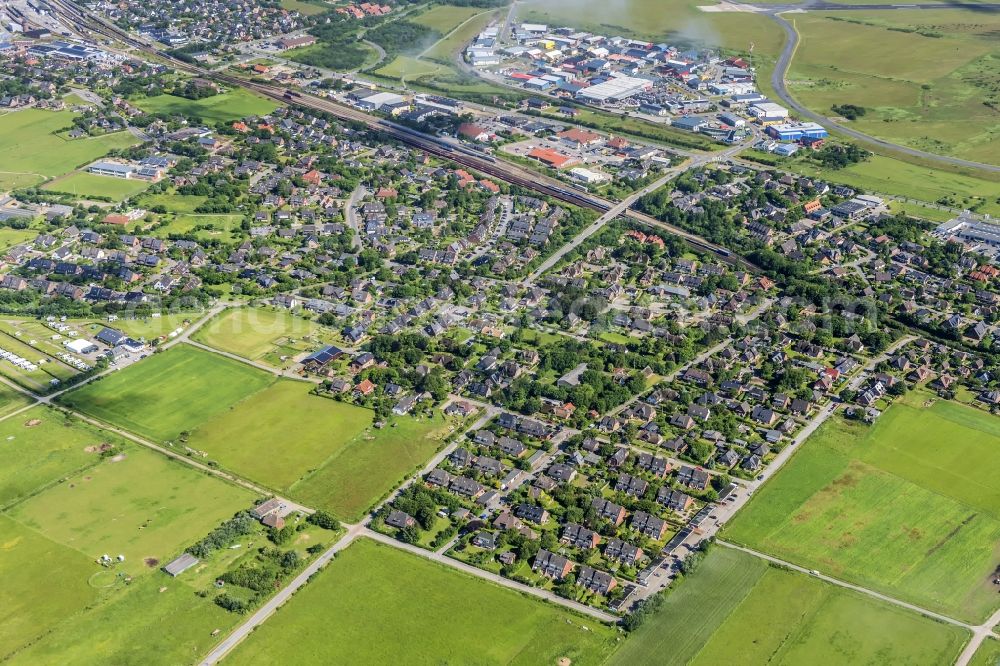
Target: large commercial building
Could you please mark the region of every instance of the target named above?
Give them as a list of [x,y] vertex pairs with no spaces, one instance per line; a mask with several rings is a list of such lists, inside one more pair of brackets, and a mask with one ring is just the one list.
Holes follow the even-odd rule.
[[1000,248],[1000,225],[972,217],[966,214],[961,214],[960,216],[938,226],[935,231],[935,235],[945,239],[957,239],[971,244],[988,246],[994,248]]
[[576,95],[578,99],[587,102],[600,104],[625,100],[652,88],[652,81],[645,79],[626,76],[618,76],[580,90]]
[[804,139],[822,139],[828,136],[827,130],[817,123],[811,122],[803,123],[788,123],[772,125],[767,128],[766,132],[775,139],[782,141],[798,141]]

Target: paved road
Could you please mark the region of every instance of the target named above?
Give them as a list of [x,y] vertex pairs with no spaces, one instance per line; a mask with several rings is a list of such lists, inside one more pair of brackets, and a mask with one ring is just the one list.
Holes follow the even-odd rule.
[[984,623],[973,628],[973,636],[965,648],[956,661],[956,666],[967,666],[974,655],[985,639],[992,637],[996,637],[994,631],[998,624],[1000,624],[1000,610],[998,610]]
[[361,227],[356,209],[358,202],[366,196],[367,191],[363,184],[359,184],[351,193],[345,205],[344,214],[349,227],[353,230],[352,247],[360,250],[362,247],[361,232]]
[[[1000,173],[1000,166],[976,162],[948,156],[930,153],[876,138],[853,129],[812,111],[795,100],[787,89],[785,77],[798,45],[799,39],[798,33],[792,24],[777,12],[769,11],[770,16],[784,29],[786,37],[784,46],[771,76],[771,85],[783,102],[793,109],[801,116],[835,129],[859,141],[904,154],[946,164]],[[1000,5],[975,5],[978,11],[1000,11]],[[941,3],[934,8],[960,7],[965,5]],[[808,8],[830,9],[825,2],[823,5],[813,5]],[[803,6],[793,6],[797,9],[807,8]],[[856,5],[849,9],[860,9]],[[847,8],[837,5],[836,8]]]

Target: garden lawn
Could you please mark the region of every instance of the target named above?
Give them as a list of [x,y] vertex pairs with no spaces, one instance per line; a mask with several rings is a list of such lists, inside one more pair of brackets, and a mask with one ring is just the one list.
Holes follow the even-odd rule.
[[262,308],[229,308],[198,329],[193,335],[194,339],[209,346],[253,360],[260,359],[285,341],[310,337],[322,332],[323,327],[311,321],[292,314],[286,310],[277,310]]
[[103,156],[113,149],[127,148],[139,142],[130,132],[120,132],[92,138],[66,139],[54,134],[71,126],[73,118],[78,114],[68,111],[47,111],[35,109],[28,109],[0,115],[0,182],[14,186],[24,186],[37,183],[46,178],[60,176]]
[[98,591],[88,584],[88,578],[100,568],[83,554],[60,545],[0,514],[0,580],[4,581],[0,588],[0,661],[9,654],[51,630],[62,620],[82,610],[98,596]]
[[[52,408],[38,406],[15,417],[0,421],[0,457],[4,462],[0,467],[0,508],[29,496],[36,491],[69,475],[97,464],[100,460],[99,453],[84,450],[105,443],[119,443],[122,439],[76,420],[68,420],[64,414]],[[36,425],[26,425],[38,421]]]
[[103,554],[126,556],[123,569],[134,576],[161,566],[238,511],[252,506],[255,496],[248,491],[144,448],[130,446],[124,449],[123,458],[110,458],[14,506],[8,513],[12,518],[58,542],[95,558]]
[[372,411],[312,394],[313,384],[299,381],[282,380],[257,393],[233,409],[222,413],[193,432],[188,443],[191,448],[202,451],[224,467],[274,489],[285,491],[302,477],[322,466],[326,460],[337,455],[372,422]]
[[125,369],[88,384],[58,398],[61,403],[160,442],[176,439],[182,432],[192,430],[274,382],[271,375],[237,361],[187,345],[179,345],[163,353],[157,353]]
[[915,392],[896,403],[871,427],[837,418],[829,420],[723,531],[723,537],[966,621],[981,621],[998,605],[997,592],[990,579],[1000,560],[1000,490],[994,482],[1000,472],[1000,421],[991,415],[957,403],[937,402],[927,409],[922,405],[929,393]]
[[564,656],[575,666],[600,665],[614,648],[617,631],[602,624],[394,548],[362,538],[344,551],[276,614],[236,648],[230,661],[237,664],[293,663],[298,665],[344,663],[383,664],[399,663],[414,664],[472,663],[479,664],[555,664]]
[[100,606],[67,619],[52,632],[11,659],[10,664],[66,664],[104,666],[108,664],[144,666],[155,663],[170,664],[193,664],[198,662],[219,639],[210,635],[218,628],[225,634],[243,617],[227,612],[213,602],[211,597],[203,598],[196,595],[192,587],[161,572],[150,576],[139,579]]
[[229,92],[198,100],[192,100],[182,97],[170,95],[161,95],[135,101],[134,105],[149,113],[173,114],[199,118],[206,123],[229,122],[252,116],[266,115],[276,109],[276,104],[268,100],[258,97],[240,87]]
[[329,458],[324,465],[290,487],[290,494],[310,506],[328,509],[344,520],[352,522],[360,519],[376,503],[425,464],[437,450],[443,446],[456,421],[436,412],[433,418],[417,418],[410,416],[387,418],[385,427],[377,429],[371,426],[344,443]]
[[103,176],[85,172],[76,172],[48,183],[42,189],[72,194],[81,198],[98,197],[105,197],[115,201],[120,201],[140,193],[150,186],[149,182],[138,179],[127,179]]

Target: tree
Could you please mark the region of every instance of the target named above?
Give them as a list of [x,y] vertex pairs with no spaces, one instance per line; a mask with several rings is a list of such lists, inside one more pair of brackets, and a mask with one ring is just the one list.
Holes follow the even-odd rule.
[[340,529],[340,523],[333,515],[326,511],[322,510],[318,510],[306,518],[307,522],[327,530],[335,531]]
[[401,541],[408,544],[415,544],[419,541],[420,535],[420,530],[414,525],[410,525],[400,529],[397,534],[397,538]]

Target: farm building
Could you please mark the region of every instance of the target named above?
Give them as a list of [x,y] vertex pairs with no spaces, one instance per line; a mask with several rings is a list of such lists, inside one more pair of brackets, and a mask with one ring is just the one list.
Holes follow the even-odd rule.
[[173,560],[163,567],[163,571],[169,575],[175,577],[199,563],[199,559],[188,553],[184,553]]

